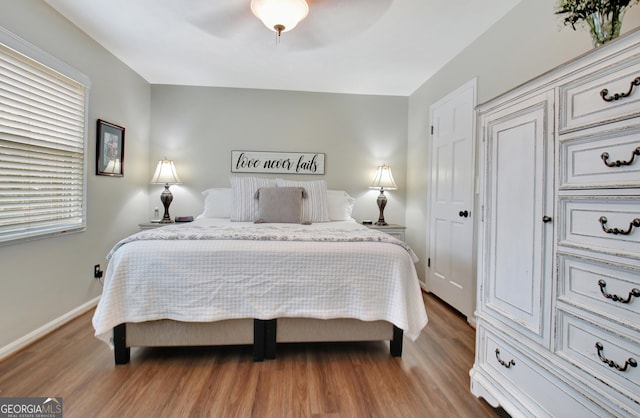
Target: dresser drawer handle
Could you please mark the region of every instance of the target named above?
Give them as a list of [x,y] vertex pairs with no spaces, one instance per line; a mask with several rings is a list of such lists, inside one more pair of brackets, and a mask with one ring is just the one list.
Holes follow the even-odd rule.
[[628,368],[628,366],[637,367],[637,363],[635,359],[631,358],[627,359],[623,367],[619,366],[618,364],[613,361],[608,359],[602,355],[603,346],[600,342],[596,342],[595,347],[596,347],[598,356],[602,362],[607,364],[609,367],[617,369],[618,371],[625,372]]
[[504,360],[500,359],[500,351],[497,347],[495,351],[496,357],[497,359],[500,364],[506,368],[510,368],[511,366],[515,366],[515,362],[512,358],[509,362],[505,362]]
[[636,218],[631,221],[629,227],[626,231],[621,229],[615,228],[608,228],[605,226],[608,220],[605,216],[602,216],[598,219],[601,225],[604,232],[609,234],[618,235],[629,235],[634,227],[640,227],[640,218]]
[[623,98],[630,96],[635,86],[640,86],[640,77],[637,78],[631,81],[629,89],[627,93],[617,93],[610,97],[606,97],[609,93],[608,89],[604,89],[599,93],[604,101],[609,102],[616,101]]
[[630,159],[631,160],[625,161],[618,160],[614,162],[608,162],[609,156],[610,155],[606,152],[601,153],[601,158],[606,166],[611,167],[620,167],[625,165],[629,165],[633,164],[634,161],[636,156],[640,156],[640,147],[638,147],[632,151],[632,155]]
[[610,294],[605,291],[605,288],[607,284],[605,280],[601,279],[598,282],[599,287],[602,294],[605,298],[611,299],[615,302],[619,302],[625,304],[631,301],[633,297],[640,297],[640,289],[634,288],[630,291],[627,298],[625,299],[622,297],[615,294]]

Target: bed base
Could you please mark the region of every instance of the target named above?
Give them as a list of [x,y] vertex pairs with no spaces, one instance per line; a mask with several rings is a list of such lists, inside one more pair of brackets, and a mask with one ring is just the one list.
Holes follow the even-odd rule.
[[318,342],[336,342],[375,341],[386,340],[390,341],[390,354],[393,358],[402,356],[403,340],[403,330],[386,321],[366,321],[344,318],[327,320],[307,318],[280,318],[265,322],[265,359],[275,359],[277,343]]
[[249,345],[253,345],[253,361],[264,361],[265,321],[250,319],[233,319],[213,322],[185,322],[169,320],[161,320],[138,323],[123,323],[113,328],[114,344],[114,357],[116,365],[125,364],[130,361],[130,347],[157,347],[190,346]]
[[386,340],[390,341],[390,354],[394,357],[402,356],[403,338],[403,330],[386,321],[363,321],[345,318],[327,320],[307,318],[281,318],[272,320],[238,319],[200,323],[181,322],[170,320],[163,320],[138,323],[123,323],[113,328],[114,344],[114,357],[116,366],[130,362],[130,347],[204,346],[225,345],[253,345],[253,360],[257,362],[267,359],[275,359],[277,343],[310,342],[375,341]]

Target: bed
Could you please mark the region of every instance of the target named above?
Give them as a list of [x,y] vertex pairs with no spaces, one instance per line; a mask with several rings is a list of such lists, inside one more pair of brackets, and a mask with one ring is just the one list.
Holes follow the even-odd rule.
[[[205,198],[205,212],[193,222],[167,226],[134,234],[117,243],[109,254],[103,293],[93,318],[95,334],[113,348],[116,365],[127,363],[130,358],[130,348],[146,346],[252,345],[254,361],[275,358],[277,343],[291,342],[388,340],[392,356],[401,356],[403,335],[415,340],[428,321],[415,269],[416,256],[406,244],[382,232],[366,228],[351,219],[349,210],[323,222],[250,222],[239,216],[219,217],[227,214],[226,210],[208,210]],[[259,215],[265,215],[266,211],[251,207]],[[314,218],[307,209],[301,217]],[[306,183],[305,191],[313,191],[312,184]],[[218,205],[223,201],[219,192],[215,200]],[[260,189],[260,184],[249,189]]]

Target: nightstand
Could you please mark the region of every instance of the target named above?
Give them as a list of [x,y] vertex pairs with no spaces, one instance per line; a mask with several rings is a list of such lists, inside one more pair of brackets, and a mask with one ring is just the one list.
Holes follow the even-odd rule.
[[384,226],[372,224],[368,225],[363,225],[371,229],[379,230],[388,234],[404,242],[405,240],[405,233],[406,227],[402,225],[396,224],[389,224]]
[[175,224],[173,223],[169,223],[151,222],[148,222],[144,223],[140,223],[138,227],[142,230],[154,229],[160,227]]

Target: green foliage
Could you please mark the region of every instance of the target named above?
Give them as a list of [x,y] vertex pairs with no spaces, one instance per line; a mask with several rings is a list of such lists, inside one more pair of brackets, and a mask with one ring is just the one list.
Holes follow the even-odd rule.
[[563,20],[565,25],[571,25],[574,30],[576,30],[576,24],[580,24],[584,22],[588,22],[592,15],[598,13],[602,16],[610,16],[611,20],[615,21],[619,21],[626,9],[636,4],[640,3],[640,0],[560,0],[556,14],[564,16]]

